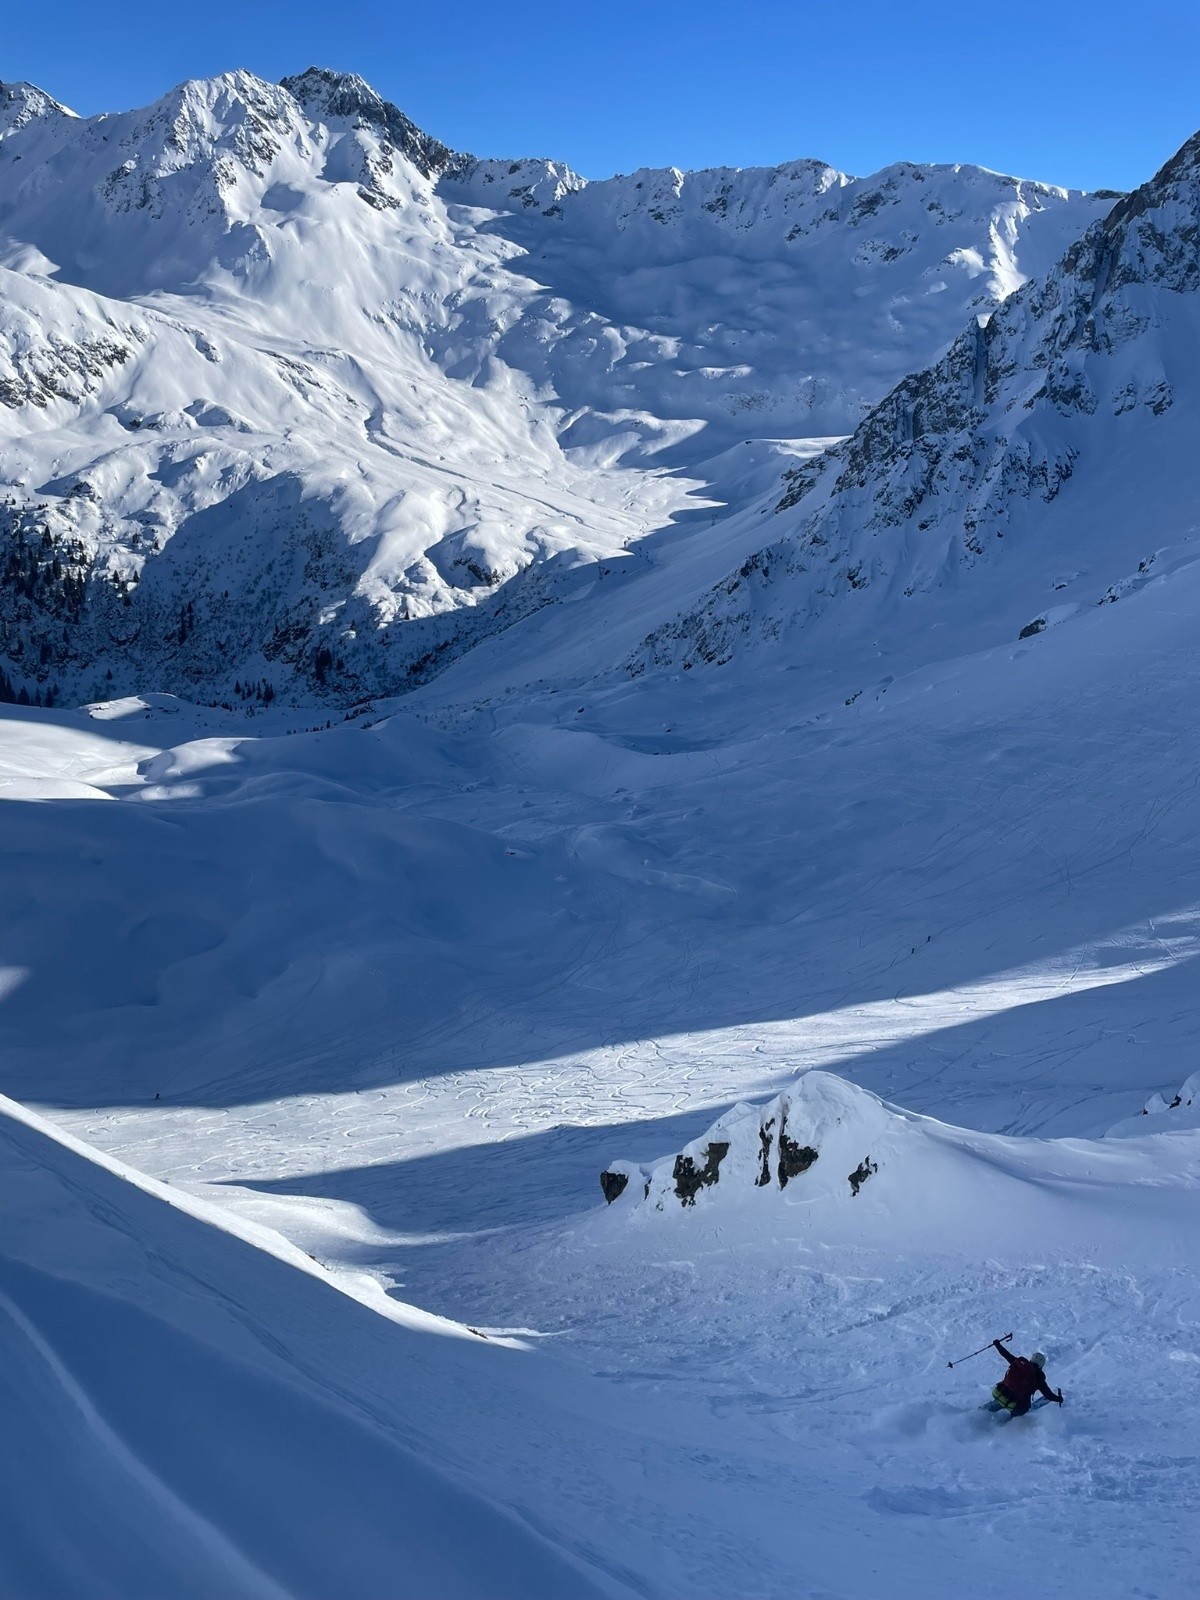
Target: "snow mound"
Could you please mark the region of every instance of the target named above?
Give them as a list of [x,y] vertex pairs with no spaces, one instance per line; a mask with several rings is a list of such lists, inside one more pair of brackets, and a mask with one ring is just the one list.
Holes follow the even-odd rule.
[[1109,1138],[1139,1138],[1151,1133],[1187,1131],[1200,1128],[1200,1071],[1189,1076],[1169,1101],[1163,1094],[1157,1092],[1149,1098],[1139,1115],[1124,1119],[1113,1126],[1108,1133]]
[[870,1093],[834,1075],[812,1070],[764,1106],[740,1103],[677,1155],[645,1169],[619,1161],[601,1175],[602,1188],[610,1204],[621,1199],[661,1211],[676,1203],[685,1207],[740,1198],[757,1189],[806,1201],[855,1199],[905,1133],[906,1118]]
[[[1082,1236],[1092,1257],[1120,1256],[1147,1226],[1173,1227],[1179,1204],[1195,1204],[1195,1139],[1045,1140],[973,1132],[890,1105],[863,1088],[825,1071],[809,1070],[767,1104],[738,1104],[676,1155],[644,1167],[631,1162],[613,1162],[600,1177],[604,1196],[617,1215],[690,1217],[702,1212],[724,1223],[744,1223],[747,1240],[790,1217],[804,1235],[817,1227],[823,1243],[884,1245],[949,1253],[1005,1250],[1024,1229],[1046,1247],[1078,1249]],[[1170,1248],[1185,1256],[1189,1243],[1176,1235]],[[1142,1135],[1165,1130],[1134,1118]]]

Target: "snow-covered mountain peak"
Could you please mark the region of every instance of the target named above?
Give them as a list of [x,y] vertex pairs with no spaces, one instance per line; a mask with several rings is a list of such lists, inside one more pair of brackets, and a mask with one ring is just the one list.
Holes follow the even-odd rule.
[[41,119],[65,118],[76,119],[76,114],[36,86],[24,81],[8,82],[0,81],[0,140],[19,131],[31,122]]
[[84,119],[28,118],[3,143],[0,232],[40,250],[62,277],[107,294],[192,290],[217,275],[258,274],[276,255],[282,219],[342,188],[349,205],[344,221],[351,225],[360,200],[383,212],[429,201],[429,175],[450,154],[360,81],[311,71],[291,82],[301,96],[243,70],[181,83],[145,109]]
[[453,155],[449,148],[423,131],[394,104],[385,100],[360,76],[311,66],[300,74],[282,79],[281,85],[304,109],[309,116],[328,124],[348,123],[373,129],[426,177],[434,177],[452,161]]
[[1181,292],[1195,292],[1200,282],[1200,131],[1187,141],[1151,180],[1117,202],[1102,225],[1104,235],[1112,241],[1120,257],[1103,288],[1110,293],[1133,281],[1156,282]]
[[228,187],[232,177],[231,159],[257,178],[266,174],[288,136],[304,132],[288,95],[246,71],[232,71],[212,78],[188,80],[122,127],[119,142],[134,164],[131,174],[155,181],[189,170],[200,176],[213,167],[218,188]]
[[[772,168],[656,169],[589,183],[558,161],[482,161],[452,154],[356,76],[312,68],[277,85],[241,71],[181,84],[146,109],[78,120],[48,114],[29,120],[0,145],[0,226],[8,275],[0,315],[0,419],[16,509],[7,536],[24,588],[8,595],[10,681],[44,698],[156,686],[244,700],[247,685],[348,699],[411,686],[478,637],[551,598],[560,572],[626,550],[721,478],[720,497],[748,495],[746,469],[723,458],[748,444],[846,434],[894,381],[941,350],[967,314],[983,315],[1105,209],[1092,199],[967,168],[897,166],[863,180],[807,159]],[[57,568],[95,601],[69,605],[32,551],[44,528],[63,545]]]
[[725,661],[746,642],[799,634],[828,613],[857,628],[923,631],[932,624],[904,615],[907,606],[933,605],[954,624],[965,624],[969,608],[950,598],[976,566],[993,571],[986,595],[990,628],[1035,633],[1140,587],[1170,541],[1186,538],[1200,479],[1186,418],[1200,401],[1194,353],[1200,340],[1200,142],[1194,137],[1155,177],[1093,222],[1053,268],[1008,297],[989,320],[974,318],[937,364],[903,379],[846,440],[791,474],[778,508],[787,529],[684,616],[656,630],[632,665]]

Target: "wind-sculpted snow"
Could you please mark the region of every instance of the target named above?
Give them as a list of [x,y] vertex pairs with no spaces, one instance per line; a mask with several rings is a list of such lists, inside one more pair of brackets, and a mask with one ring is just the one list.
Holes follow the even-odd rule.
[[[146,109],[80,119],[27,85],[4,85],[0,157],[0,430],[6,566],[37,575],[0,594],[5,679],[33,701],[59,703],[128,691],[175,691],[241,708],[271,698],[344,704],[413,688],[477,643],[569,593],[578,573],[721,501],[732,483],[727,456],[771,440],[843,433],[904,373],[936,354],[970,310],[987,313],[1103,209],[1098,199],[965,167],[900,166],[857,180],[812,160],[772,169],[646,172],[590,184],[558,162],[481,160],[449,151],[356,77],[313,68],[276,86],[243,71],[184,83]],[[66,566],[81,594],[57,592]]]
[[305,1256],[261,1230],[223,1229],[203,1208],[89,1153],[11,1103],[0,1099],[0,1189],[7,1226],[0,1271],[0,1348],[9,1382],[0,1519],[0,1589],[14,1600],[120,1595],[121,1600],[287,1600],[291,1596],[397,1595],[423,1600],[434,1594],[525,1600],[605,1593],[581,1563],[529,1527],[520,1506],[479,1493],[471,1463],[427,1460],[428,1428],[448,1406],[461,1405],[479,1456],[500,1463],[479,1406],[499,1380],[505,1354],[462,1330],[385,1301],[383,1317],[343,1296]]
[[1188,417],[1197,400],[1196,353],[1199,343],[1200,139],[1190,141],[1154,179],[1094,223],[1051,272],[1017,290],[989,320],[974,320],[937,364],[902,380],[845,441],[786,475],[778,533],[695,608],[654,631],[632,660],[635,672],[652,665],[722,663],[746,643],[793,634],[835,610],[854,619],[853,626],[921,628],[921,601],[964,587],[969,577],[991,615],[1020,616],[1026,637],[1090,604],[1108,602],[1129,591],[1131,569],[1143,576],[1171,547],[1182,560],[1200,475]]

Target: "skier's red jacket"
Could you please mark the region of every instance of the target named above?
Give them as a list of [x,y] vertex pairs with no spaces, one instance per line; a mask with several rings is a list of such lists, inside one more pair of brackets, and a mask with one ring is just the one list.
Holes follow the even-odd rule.
[[1057,1400],[1057,1395],[1049,1388],[1041,1368],[1029,1359],[1014,1355],[998,1341],[995,1341],[997,1350],[1010,1363],[1002,1381],[1002,1386],[1011,1399],[1019,1405],[1025,1406],[1039,1390],[1048,1400]]

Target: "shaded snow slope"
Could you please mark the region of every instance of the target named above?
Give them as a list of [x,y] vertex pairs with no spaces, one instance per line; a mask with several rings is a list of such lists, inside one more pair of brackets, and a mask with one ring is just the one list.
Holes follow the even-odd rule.
[[987,313],[1107,207],[1102,200],[964,167],[898,167],[854,180],[814,162],[749,172],[647,173],[591,185],[552,163],[482,163],[450,153],[355,77],[313,70],[275,86],[242,71],[186,83],[143,110],[79,120],[24,85],[7,86],[0,163],[0,560],[5,683],[44,703],[163,689],[254,708],[273,696],[343,703],[412,686],[483,637],[571,591],[571,575],[720,500],[732,475],[706,463],[751,441],[847,432],[900,375],[936,355],[970,312]]
[[[1104,200],[969,167],[897,163],[869,177],[850,177],[817,160],[769,168],[642,171],[588,184],[548,163],[544,179],[523,163],[469,163],[446,172],[440,192],[503,210],[485,225],[523,246],[522,269],[550,290],[599,314],[588,332],[603,340],[610,405],[645,405],[660,416],[707,424],[690,455],[707,455],[744,437],[821,436],[849,432],[873,399],[911,368],[914,349],[942,346],[951,317],[988,313],[1028,278],[1051,268],[1073,228],[1107,208]],[[592,408],[604,393],[603,366],[587,373]],[[647,361],[653,370],[653,400],[639,368]],[[570,435],[583,441],[588,419],[580,418]]]
[[476,1455],[504,1495],[502,1460],[478,1419],[479,1395],[501,1383],[504,1355],[416,1313],[407,1328],[369,1312],[309,1275],[191,1215],[165,1194],[145,1192],[5,1101],[0,1107],[0,1181],[6,1225],[0,1272],[0,1333],[8,1382],[0,1547],[0,1588],[14,1597],[245,1597],[249,1600],[364,1594],[531,1597],[607,1592],[519,1520],[469,1489],[429,1432],[478,1425]]
[[[635,1594],[666,1600],[706,1580],[713,1594],[783,1598],[800,1582],[837,1600],[869,1593],[997,1599],[1015,1587],[1049,1597],[1185,1596],[1193,1567],[1192,1370],[1199,1313],[1191,1261],[1200,1168],[1195,1133],[1102,1143],[984,1138],[886,1108],[838,1078],[815,1073],[792,1094],[830,1157],[840,1133],[876,1141],[880,1171],[855,1199],[800,1198],[802,1177],[782,1192],[709,1193],[694,1208],[622,1206],[541,1226],[412,1240],[340,1206],[273,1205],[294,1236],[327,1256],[418,1276],[424,1295],[556,1336],[520,1353],[399,1307],[385,1320],[288,1261],[289,1248],[260,1234],[258,1247],[190,1213],[203,1206],[89,1157],[10,1103],[0,1107],[0,1185],[10,1226],[0,1270],[0,1334],[13,1387],[0,1576],[11,1594],[322,1596],[354,1591],[465,1596]],[[993,1357],[948,1374],[944,1361],[988,1333],[1012,1331],[1019,1348],[1042,1344],[1068,1407],[1003,1427],[974,1409],[1003,1369]],[[557,1160],[539,1165],[543,1181],[566,1176]]]
[[[2,1084],[109,1151],[287,1237],[342,1273],[371,1273],[410,1303],[535,1345],[527,1356],[455,1342],[465,1361],[505,1361],[480,1393],[456,1359],[471,1426],[427,1366],[420,1387],[446,1399],[423,1417],[431,1457],[633,1592],[668,1600],[685,1593],[992,1600],[1014,1593],[1125,1600],[1134,1585],[1183,1600],[1194,1574],[1195,1135],[1088,1141],[1193,1072],[1200,891],[1196,776],[1181,740],[1196,706],[1194,575],[1185,568],[1068,628],[931,667],[894,658],[848,707],[849,656],[802,674],[768,651],[714,673],[591,678],[605,621],[670,569],[605,578],[506,640],[498,639],[377,724],[306,732],[276,709],[255,726],[162,697],[60,713],[6,708],[0,728]],[[604,1208],[596,1176],[615,1155],[647,1169],[699,1139],[738,1101],[778,1097],[811,1065],[854,1119],[827,1204],[805,1205],[804,1175],[730,1203]],[[1071,1405],[1000,1434],[973,1409],[999,1374],[989,1357],[949,1374],[944,1362],[1012,1329],[1019,1348],[1044,1347]],[[342,1387],[378,1370],[334,1329],[328,1338]],[[503,693],[540,640],[556,681]],[[848,1178],[866,1156],[878,1165],[854,1197]]]
[[788,1063],[854,1070],[867,1087],[920,1111],[999,1131],[1088,1132],[1139,1112],[1151,1092],[1174,1090],[1193,1068],[1189,1003],[1196,955],[1195,776],[1178,751],[1196,696],[1191,650],[1196,571],[1189,569],[1046,635],[927,668],[911,657],[879,661],[867,682],[849,654],[792,672],[787,661],[733,663],[725,672],[588,683],[589,657],[601,647],[589,624],[654,576],[605,579],[552,620],[576,623],[576,655],[554,638],[555,684],[475,702],[484,685],[452,672],[440,684],[465,694],[459,709],[426,698],[373,727],[251,737],[235,718],[203,716],[180,704],[98,706],[93,714],[5,713],[1,882],[10,913],[0,952],[5,1086],[20,1099],[76,1105],[246,1106],[239,1148],[271,1165],[256,1104],[289,1093],[337,1096],[340,1115],[357,1118],[359,1094],[374,1095],[380,1154],[398,1134],[412,1153],[437,1145],[463,1102],[473,1131],[540,1128],[547,1116],[633,1122],[773,1092]]

